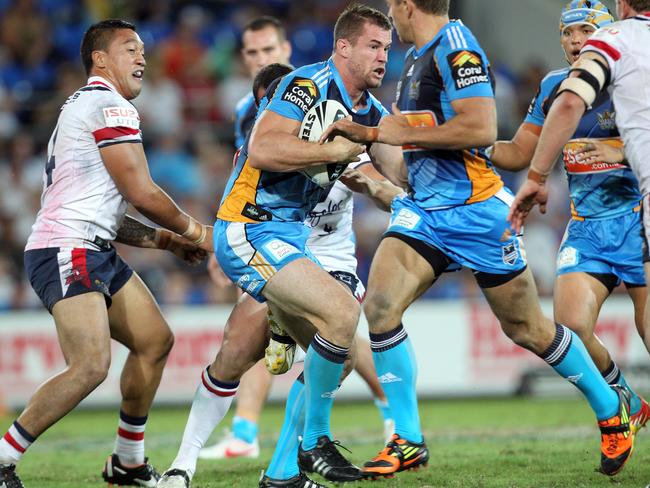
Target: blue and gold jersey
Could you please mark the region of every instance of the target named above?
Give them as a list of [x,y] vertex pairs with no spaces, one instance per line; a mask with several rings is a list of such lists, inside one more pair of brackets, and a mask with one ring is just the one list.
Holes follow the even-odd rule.
[[[303,222],[312,208],[327,196],[330,188],[322,188],[301,173],[297,172],[275,172],[256,169],[250,166],[248,159],[248,149],[249,139],[247,138],[237,157],[234,169],[227,184],[217,216],[221,220],[250,223],[263,222],[272,220],[283,221]],[[258,115],[264,110],[270,110],[284,117],[302,122],[306,112],[322,100],[329,99],[337,100],[345,106],[355,122],[369,126],[376,126],[387,112],[377,99],[366,91],[364,109],[353,111],[353,105],[332,59],[325,62],[318,63],[299,68],[282,78],[270,101],[262,103]]]
[[234,123],[235,133],[235,145],[238,150],[244,143],[247,135],[255,122],[257,111],[253,94],[250,92],[238,102],[235,109],[235,119]]
[[[397,105],[413,127],[442,125],[456,115],[451,103],[455,100],[474,97],[494,97],[494,83],[487,58],[471,31],[459,21],[451,21],[428,43],[420,49],[411,48],[407,53],[403,71],[397,90]],[[422,208],[434,209],[474,203],[488,199],[502,188],[503,184],[482,149],[458,150],[434,150],[408,145],[403,147],[413,199]]]
[[[578,127],[571,140],[563,148],[563,160],[568,180],[572,215],[574,219],[589,218],[610,218],[628,212],[638,206],[641,199],[637,181],[628,165],[599,162],[589,163],[579,162],[574,155],[580,144],[573,140],[580,138],[596,138],[616,147],[623,147],[615,121],[614,107],[607,91],[601,93],[581,119]],[[559,85],[569,74],[569,68],[550,72],[542,81],[537,94],[531,103],[525,122],[542,126],[557,92]]]

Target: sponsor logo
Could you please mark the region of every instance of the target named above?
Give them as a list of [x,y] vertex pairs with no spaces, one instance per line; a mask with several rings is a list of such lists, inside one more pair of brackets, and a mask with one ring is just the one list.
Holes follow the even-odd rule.
[[299,78],[295,78],[287,87],[281,99],[288,102],[292,103],[306,113],[316,103],[318,96],[318,89],[312,79]]
[[518,251],[514,242],[512,242],[502,247],[502,258],[504,263],[509,265],[513,265],[516,261],[519,255]]
[[261,208],[248,202],[247,202],[242,210],[241,214],[246,217],[256,221],[265,222],[272,220],[272,214],[268,211]]
[[410,83],[409,92],[409,99],[418,100],[420,95],[420,87],[421,81],[419,80],[414,80]]
[[597,115],[599,127],[604,130],[612,130],[616,129],[615,118],[615,112],[606,111],[605,112],[595,114]]
[[140,119],[137,111],[135,108],[123,107],[109,107],[103,109],[104,119],[107,127],[127,127],[137,129],[139,129]]
[[337,390],[332,390],[334,391],[326,392],[325,392],[321,394],[321,398],[335,398]]
[[403,379],[397,376],[390,372],[388,372],[378,377],[378,379],[379,383],[384,384],[403,381]]
[[[563,159],[566,171],[570,174],[586,174],[612,171],[622,169],[628,167],[620,163],[610,163],[597,161],[595,162],[586,162],[578,159],[577,155],[577,151],[583,147],[585,143],[573,142],[571,141],[565,145],[563,152]],[[622,147],[622,141],[616,137],[611,139],[601,139],[601,142],[611,146],[619,148]]]
[[292,245],[282,241],[278,239],[275,239],[264,245],[265,250],[277,261],[280,261],[286,257],[290,255],[295,254],[300,252],[297,248]]
[[617,35],[621,32],[618,29],[614,28],[608,28],[606,32],[612,35]]
[[[432,127],[437,126],[437,120],[434,113],[428,109],[423,111],[402,111],[402,115],[406,116],[408,122],[411,127]],[[411,144],[407,144],[402,147],[403,151],[428,151],[429,149],[424,148]]]
[[559,252],[556,265],[558,269],[562,268],[576,265],[578,262],[578,253],[576,248],[570,247],[565,247]]
[[449,54],[447,59],[452,71],[452,76],[454,80],[457,91],[479,83],[489,83],[490,79],[484,66],[480,54],[474,51],[464,50],[459,52]]
[[578,373],[580,374],[568,376],[567,379],[570,382],[576,385],[577,385],[583,376],[583,373]]
[[506,229],[502,235],[500,239],[500,242],[505,242],[509,240],[512,236],[512,232],[510,229]]
[[418,215],[411,211],[406,209],[401,209],[391,222],[391,226],[400,226],[409,229],[413,229],[417,226],[421,219]]

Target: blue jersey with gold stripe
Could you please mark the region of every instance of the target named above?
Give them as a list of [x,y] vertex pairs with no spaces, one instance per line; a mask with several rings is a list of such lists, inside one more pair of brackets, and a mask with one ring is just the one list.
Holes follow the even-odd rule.
[[[397,105],[413,127],[441,125],[457,115],[450,102],[473,97],[494,97],[493,79],[487,58],[474,36],[460,21],[451,21],[441,29],[431,41],[418,50],[411,48],[407,53],[403,71],[397,90]],[[432,209],[473,203],[485,200],[494,195],[504,186],[482,149],[458,150],[434,150],[408,145],[403,148],[413,200],[421,207]]]
[[[217,216],[221,220],[251,223],[273,220],[303,222],[314,206],[326,198],[330,188],[322,188],[301,173],[297,172],[274,172],[252,168],[248,160],[248,149],[249,139],[247,138],[238,155],[233,172],[226,187]],[[261,105],[258,116],[265,110],[270,110],[282,116],[298,121],[302,121],[306,112],[320,101],[327,99],[337,100],[345,106],[355,122],[369,126],[376,126],[387,111],[369,92],[365,92],[364,108],[355,111],[347,91],[332,59],[327,61],[302,67],[283,77],[276,89],[271,100]]]
[[[573,218],[610,218],[628,212],[638,206],[641,199],[637,181],[630,167],[624,164],[599,162],[585,163],[578,161],[574,154],[580,144],[572,140],[579,138],[596,138],[616,147],[623,147],[615,121],[614,107],[607,91],[600,94],[582,118],[572,138],[563,148],[563,160],[568,180],[571,203],[571,210]],[[531,103],[525,121],[542,127],[557,92],[559,85],[569,75],[569,68],[550,72],[542,81],[537,94]]]
[[235,133],[235,144],[236,148],[240,148],[244,143],[247,135],[255,122],[257,111],[253,94],[250,92],[238,102],[235,109],[235,119],[234,123]]

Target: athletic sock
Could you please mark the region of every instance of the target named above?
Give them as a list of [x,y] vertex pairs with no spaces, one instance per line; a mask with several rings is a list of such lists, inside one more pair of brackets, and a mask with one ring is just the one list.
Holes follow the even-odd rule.
[[317,333],[314,337],[307,351],[304,366],[305,392],[305,424],[302,449],[309,450],[315,447],[319,437],[326,435],[331,439],[330,424],[330,414],[335,395],[338,388],[343,370],[343,364],[349,352],[349,349],[338,346],[324,339]]
[[303,375],[302,373],[295,381],[289,393],[286,403],[284,421],[281,432],[274,451],[272,459],[265,474],[271,479],[286,480],[292,478],[300,473],[297,460],[300,437],[304,429],[305,413],[305,388]]
[[383,334],[370,334],[370,342],[377,375],[388,401],[395,424],[395,433],[404,439],[417,443],[422,442],[423,437],[421,432],[416,391],[417,365],[412,345],[402,324],[396,328]]
[[623,374],[614,361],[612,361],[607,369],[602,372],[602,376],[609,385],[613,385],[617,384],[622,386],[627,389],[631,396],[630,403],[630,413],[633,415],[637,413],[641,408],[641,400],[637,393],[629,386]]
[[258,427],[257,423],[242,417],[238,416],[234,416],[232,422],[232,430],[234,438],[241,440],[247,443],[252,444],[255,440],[257,436],[258,431]]
[[617,394],[607,383],[596,367],[579,337],[569,329],[560,324],[556,324],[556,332],[553,343],[539,356],[545,361],[560,375],[575,385],[585,396],[599,421],[605,420],[616,415],[619,409],[619,399]]
[[113,451],[119,458],[121,464],[134,466],[144,464],[145,454],[144,439],[147,416],[139,417],[131,416],[120,410],[120,416],[117,434]]
[[196,391],[179,450],[176,458],[170,468],[180,469],[189,472],[190,478],[195,471],[199,451],[205,444],[215,428],[227,413],[240,382],[230,383],[220,381],[211,376],[207,368],[202,372],[201,382]]
[[17,464],[25,452],[36,439],[36,438],[27,432],[16,419],[5,434],[0,440],[0,464]]
[[375,398],[374,401],[375,406],[376,406],[380,413],[384,421],[393,419],[392,418],[392,417],[389,405],[387,401],[386,400],[382,400],[378,398]]

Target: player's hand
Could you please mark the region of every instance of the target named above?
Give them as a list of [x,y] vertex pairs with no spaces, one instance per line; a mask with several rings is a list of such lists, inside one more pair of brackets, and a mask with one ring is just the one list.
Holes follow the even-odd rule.
[[589,164],[598,162],[613,163],[622,163],[625,158],[623,147],[618,148],[594,139],[577,139],[574,142],[583,144],[575,152],[576,158],[580,163]]
[[507,219],[511,224],[516,233],[520,233],[523,227],[525,220],[534,206],[539,205],[541,213],[546,213],[546,206],[548,198],[548,191],[546,186],[529,179],[527,179],[516,194],[514,202],[511,206]]
[[343,183],[354,192],[370,195],[372,192],[372,188],[374,181],[362,172],[356,169],[351,168],[347,168],[339,179]]
[[359,156],[367,150],[364,145],[356,143],[342,136],[335,136],[333,141],[323,146],[330,153],[330,162],[335,163],[351,163],[360,161]]
[[348,139],[358,143],[370,143],[376,141],[377,133],[377,127],[369,127],[353,122],[351,115],[346,117],[335,122],[326,129],[319,140],[319,144],[323,144],[338,135],[343,136]]
[[393,111],[393,115],[387,115],[382,118],[378,127],[378,134],[377,141],[383,143],[396,146],[401,146],[408,141],[408,135],[411,128],[408,121],[407,117],[402,114],[394,102],[392,106]]
[[169,251],[190,265],[195,266],[201,263],[207,256],[207,252],[203,249],[179,235],[170,232],[171,238],[169,243],[166,248]]
[[208,273],[212,281],[217,287],[221,289],[226,288],[232,285],[232,281],[228,278],[220,266],[213,253],[208,259],[207,267]]

